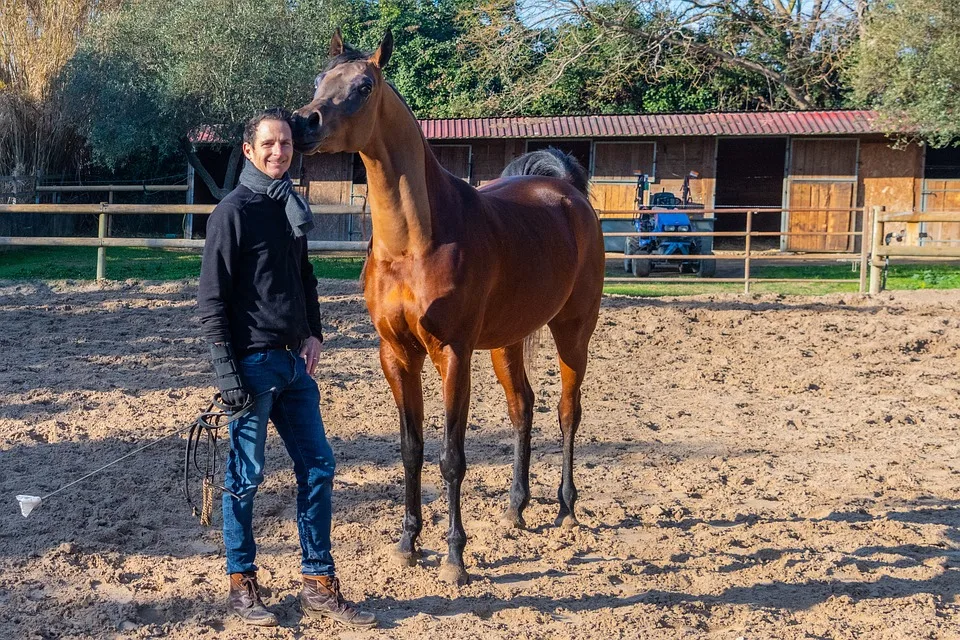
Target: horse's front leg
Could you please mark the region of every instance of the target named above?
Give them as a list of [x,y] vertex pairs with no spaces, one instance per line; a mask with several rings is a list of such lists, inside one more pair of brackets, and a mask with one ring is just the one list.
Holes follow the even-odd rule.
[[448,556],[440,572],[440,579],[462,586],[470,580],[464,566],[463,553],[466,541],[466,535],[462,523],[460,503],[461,485],[466,469],[464,446],[465,432],[470,400],[470,368],[472,348],[448,346],[433,358],[441,374],[445,409],[445,430],[440,463],[442,476],[446,482],[449,514]]
[[405,508],[401,538],[394,552],[395,557],[410,566],[414,565],[418,557],[417,540],[422,528],[421,493],[421,473],[423,462],[423,405],[421,373],[425,352],[413,341],[402,347],[385,338],[381,340],[380,353],[381,365],[399,410],[401,433],[401,454],[404,468]]

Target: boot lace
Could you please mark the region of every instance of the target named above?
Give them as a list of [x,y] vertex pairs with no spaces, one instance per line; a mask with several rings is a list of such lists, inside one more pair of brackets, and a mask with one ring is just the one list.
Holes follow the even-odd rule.
[[339,578],[335,576],[330,579],[329,586],[318,580],[314,581],[321,593],[326,592],[329,598],[333,600],[334,605],[337,612],[342,614],[348,612],[350,609],[349,605],[343,596],[341,591]]
[[239,581],[240,586],[244,589],[249,596],[255,603],[259,603],[260,599],[255,578],[253,576],[243,575]]

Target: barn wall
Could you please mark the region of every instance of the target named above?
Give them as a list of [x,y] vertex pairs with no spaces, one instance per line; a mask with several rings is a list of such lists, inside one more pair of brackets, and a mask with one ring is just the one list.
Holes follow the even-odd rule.
[[514,158],[523,153],[523,141],[510,139],[508,140],[471,140],[467,141],[472,147],[472,166],[471,183],[475,186],[481,186],[497,178],[505,166]]
[[352,154],[344,153],[335,154],[321,154],[305,157],[303,161],[302,183],[307,185],[310,204],[350,204],[353,162]]
[[[857,216],[852,210],[858,202],[858,166],[859,140],[851,137],[816,137],[812,138],[792,138],[791,143],[787,185],[788,231],[795,234],[827,232],[842,234],[856,230]],[[855,237],[845,235],[821,236],[815,235],[792,235],[786,239],[786,248],[791,251],[834,252],[853,251],[856,245]]]
[[706,208],[712,208],[716,181],[715,152],[715,137],[676,137],[656,139],[657,146],[656,165],[656,181],[651,187],[651,191],[669,191],[680,197],[684,176],[691,171],[698,171],[701,177],[690,181],[691,201]]
[[[871,136],[861,139],[855,197],[856,206],[871,207],[875,205],[885,206],[888,211],[919,209],[922,183],[922,149],[914,144],[902,149],[893,149],[885,139]],[[623,163],[629,164],[637,148],[649,148],[649,143],[656,144],[656,161],[655,180],[651,185],[651,192],[668,191],[680,196],[684,176],[691,170],[700,172],[700,178],[690,181],[691,201],[709,209],[713,208],[716,188],[716,138],[704,136],[604,140],[600,143],[623,142],[636,142],[640,145],[622,145]],[[302,179],[308,190],[311,203],[351,204],[351,196],[362,192],[365,186],[352,184],[353,170],[351,154],[320,155],[304,158]],[[471,184],[481,186],[497,178],[505,165],[523,153],[526,147],[525,139],[503,139],[499,140],[457,140],[455,144],[470,145]],[[819,175],[829,182],[834,174],[847,172],[829,166],[831,153],[818,153],[816,176],[811,167],[802,166],[802,158],[794,158],[792,177],[815,178]],[[620,189],[632,209],[635,182],[631,176],[624,176],[623,185],[596,185],[597,194],[603,189]],[[608,153],[618,149],[611,145],[605,148]],[[595,203],[601,210],[603,203]]]

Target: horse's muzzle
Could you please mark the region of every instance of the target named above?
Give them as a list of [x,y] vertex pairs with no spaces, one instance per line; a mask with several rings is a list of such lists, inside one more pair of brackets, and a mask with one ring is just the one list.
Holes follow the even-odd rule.
[[311,153],[318,147],[322,139],[322,134],[321,129],[322,119],[318,110],[298,110],[292,115],[291,122],[291,129],[293,137],[294,146],[297,151],[303,153]]

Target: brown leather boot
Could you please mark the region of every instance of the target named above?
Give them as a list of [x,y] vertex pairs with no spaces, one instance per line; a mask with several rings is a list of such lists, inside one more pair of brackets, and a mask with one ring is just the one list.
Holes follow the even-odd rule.
[[227,604],[228,612],[235,613],[247,624],[259,626],[278,626],[278,618],[266,608],[261,599],[255,572],[230,573],[230,589]]
[[359,609],[344,599],[341,593],[339,581],[335,576],[317,576],[303,575],[304,586],[300,594],[301,607],[305,615],[317,618],[326,617],[355,628],[374,628],[377,624],[377,620],[373,614]]

